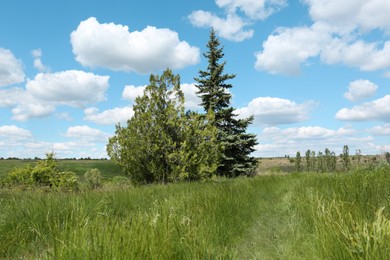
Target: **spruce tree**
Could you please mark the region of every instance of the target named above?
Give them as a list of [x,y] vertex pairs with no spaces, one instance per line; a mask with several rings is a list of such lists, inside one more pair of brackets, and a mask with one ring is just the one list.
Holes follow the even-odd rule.
[[256,136],[247,132],[247,128],[253,121],[253,117],[242,119],[237,119],[234,109],[230,106],[231,94],[227,91],[233,86],[225,81],[233,79],[237,75],[224,73],[225,62],[220,61],[224,56],[223,47],[220,46],[220,42],[212,28],[209,40],[207,44],[208,51],[203,55],[208,61],[208,65],[206,70],[199,70],[199,77],[195,79],[197,83],[196,85],[199,90],[197,93],[201,98],[203,107],[205,111],[211,111],[215,114],[215,119],[214,123],[218,130],[218,139],[224,148],[223,152],[221,165],[218,169],[218,174],[222,176],[233,177],[243,175],[251,175],[254,173],[257,161],[251,154],[255,149],[253,148],[257,143]]

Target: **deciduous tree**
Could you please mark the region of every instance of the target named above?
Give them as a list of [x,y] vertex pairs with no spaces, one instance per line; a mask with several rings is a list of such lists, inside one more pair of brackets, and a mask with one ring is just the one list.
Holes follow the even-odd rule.
[[220,154],[220,146],[216,139],[217,131],[213,123],[214,119],[212,111],[205,117],[201,117],[195,113],[185,113],[184,102],[184,96],[180,88],[180,79],[178,75],[173,75],[172,71],[168,69],[161,76],[151,75],[149,84],[146,88],[142,97],[138,97],[135,101],[133,117],[128,120],[126,128],[117,124],[115,136],[109,139],[107,151],[112,160],[121,166],[124,171],[134,183],[140,184],[156,182],[165,183],[181,179],[194,180],[211,177],[215,172],[219,164]]

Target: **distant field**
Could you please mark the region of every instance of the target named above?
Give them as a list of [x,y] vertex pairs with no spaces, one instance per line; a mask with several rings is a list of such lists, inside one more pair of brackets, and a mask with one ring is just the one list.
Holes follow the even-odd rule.
[[[64,171],[71,171],[75,172],[79,176],[83,175],[86,171],[90,169],[95,168],[99,169],[101,173],[103,178],[111,178],[118,175],[123,175],[121,170],[119,166],[115,165],[112,161],[108,160],[59,160],[58,163],[59,168]],[[30,163],[37,163],[33,160],[0,160],[0,177],[4,177],[14,168],[19,168],[24,166]]]

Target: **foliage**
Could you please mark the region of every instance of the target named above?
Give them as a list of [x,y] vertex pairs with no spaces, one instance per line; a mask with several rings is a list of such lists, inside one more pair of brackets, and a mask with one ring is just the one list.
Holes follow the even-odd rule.
[[208,66],[206,70],[199,70],[199,78],[195,78],[198,84],[196,85],[199,90],[197,94],[201,97],[202,101],[201,105],[204,107],[205,111],[212,111],[215,115],[215,124],[218,129],[218,141],[224,146],[222,162],[218,169],[218,174],[222,176],[233,177],[244,175],[250,175],[254,174],[257,161],[251,154],[254,150],[254,147],[257,143],[256,136],[246,132],[248,127],[253,121],[253,116],[246,119],[237,119],[233,108],[230,106],[231,94],[227,91],[233,86],[225,81],[235,78],[235,74],[224,74],[224,67],[226,62],[220,63],[220,59],[224,57],[223,49],[220,45],[219,39],[215,35],[213,28],[210,33],[210,38],[207,44],[208,51],[203,56],[208,59]]
[[54,153],[46,153],[46,160],[39,160],[35,165],[29,164],[21,168],[16,168],[10,172],[7,177],[7,182],[11,185],[36,186],[46,187],[50,187],[62,190],[74,190],[78,188],[78,179],[75,173],[70,171],[62,171],[58,168],[58,164],[54,156]]
[[136,99],[134,107],[134,115],[127,123],[127,128],[117,125],[115,136],[110,138],[107,148],[108,154],[114,162],[121,166],[124,172],[135,184],[143,184],[157,182],[165,183],[180,180],[195,180],[210,178],[219,164],[220,152],[221,148],[216,139],[217,133],[213,124],[214,117],[211,111],[205,118],[193,113],[184,113],[184,96],[180,88],[180,79],[178,75],[173,75],[172,71],[168,69],[161,76],[151,75],[149,84],[146,88],[143,96]]
[[305,154],[306,167],[306,171],[321,172],[321,173],[326,172],[334,172],[336,171],[337,159],[334,152],[332,152],[327,148],[325,148],[324,152],[319,151],[316,155],[316,152],[314,151],[307,150]]
[[351,166],[351,162],[350,159],[351,161],[349,154],[349,149],[348,145],[344,145],[343,149],[343,153],[340,156],[341,160],[342,159],[344,170],[347,171],[349,170]]
[[296,153],[295,164],[295,168],[297,172],[300,172],[301,170],[301,158],[302,160],[301,155],[299,151]]
[[99,169],[94,168],[89,170],[84,174],[84,178],[86,181],[89,187],[89,188],[94,189],[100,188],[102,185],[102,178]]

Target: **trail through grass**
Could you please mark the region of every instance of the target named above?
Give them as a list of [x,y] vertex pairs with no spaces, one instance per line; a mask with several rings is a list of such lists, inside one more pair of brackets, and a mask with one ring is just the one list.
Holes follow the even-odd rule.
[[230,180],[219,180],[207,183],[182,183],[167,185],[154,185],[128,189],[112,188],[74,193],[49,192],[42,190],[30,191],[0,190],[0,259],[20,258],[29,259],[146,259],[342,259],[388,259],[390,255],[388,242],[390,238],[389,204],[390,192],[390,171],[388,166],[369,171],[358,171],[347,174],[296,174],[263,176]]

